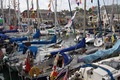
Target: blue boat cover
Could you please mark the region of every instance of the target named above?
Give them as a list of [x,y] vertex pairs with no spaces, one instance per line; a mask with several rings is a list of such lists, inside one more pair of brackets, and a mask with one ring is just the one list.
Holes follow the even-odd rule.
[[36,46],[29,46],[28,49],[33,52],[33,55],[35,59],[37,54],[38,48]]
[[4,40],[8,39],[10,37],[4,34],[0,34],[0,37]]
[[72,61],[72,57],[71,56],[64,53],[61,53],[62,57],[63,55],[64,61],[64,65],[67,65]]
[[40,36],[40,31],[39,28],[33,36],[33,39],[41,37]]
[[27,37],[22,37],[24,38],[12,38],[11,37],[10,42],[14,42],[21,41],[19,42],[26,41],[27,41]]
[[74,46],[73,46],[66,48],[56,51],[51,52],[50,54],[52,55],[56,55],[58,53],[63,53],[69,51],[75,50],[80,48],[84,48],[85,46],[85,38],[83,38],[79,43]]
[[29,43],[34,44],[49,44],[56,43],[57,39],[56,35],[54,35],[50,41],[32,41]]
[[92,54],[84,56],[84,57],[78,59],[78,62],[82,62],[82,61],[86,63],[90,63],[101,58],[107,57],[108,56],[114,53],[120,52],[120,39],[119,39],[112,48],[105,50],[100,50]]
[[25,47],[23,43],[19,43],[18,46],[19,46],[18,51],[20,51],[18,52],[23,51],[24,47]]
[[2,31],[2,33],[11,33],[20,32],[17,30],[6,30]]

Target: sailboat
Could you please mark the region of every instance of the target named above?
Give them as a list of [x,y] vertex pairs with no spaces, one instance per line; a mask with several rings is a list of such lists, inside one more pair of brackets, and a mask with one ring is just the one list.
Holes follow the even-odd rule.
[[97,34],[94,42],[94,46],[97,46],[98,47],[103,45],[104,41],[102,37],[102,24],[100,11],[100,4],[99,0],[97,0],[98,4],[98,27],[101,27],[99,28],[100,32],[98,34],[98,36]]
[[101,79],[107,80],[111,79],[112,80],[119,80],[120,78],[120,56],[116,56],[118,57],[114,57],[102,60],[95,63],[91,63],[85,64],[79,67],[79,70],[74,73],[69,79],[70,80],[74,80],[78,79],[87,80],[85,79],[90,80],[92,80],[90,79],[94,80],[98,79],[96,80],[103,80]]

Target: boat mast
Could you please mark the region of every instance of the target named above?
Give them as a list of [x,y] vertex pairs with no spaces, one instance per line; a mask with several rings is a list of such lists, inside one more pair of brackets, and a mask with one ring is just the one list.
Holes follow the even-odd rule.
[[85,39],[85,34],[86,22],[86,0],[84,0],[84,23],[83,29],[84,31],[83,36]]
[[11,23],[10,20],[11,22],[11,15],[10,17],[11,12],[10,8],[11,10],[10,4],[10,0],[9,1],[9,7],[8,5],[9,9],[9,13],[8,18],[9,16],[8,21],[8,25],[12,24]]
[[57,11],[57,0],[55,0],[55,28],[57,28],[57,13],[56,15]]
[[112,7],[112,8],[110,20],[110,28],[112,32],[113,21],[114,15],[114,0],[113,0],[112,4],[113,2]]
[[28,28],[30,25],[30,20],[29,9],[29,1],[27,0],[27,19],[28,17],[27,22]]
[[99,0],[97,0],[98,2],[98,19],[99,17],[98,22],[99,25],[97,26],[101,28],[98,29],[100,29],[100,33],[99,38],[102,34],[102,26],[101,19],[100,8],[100,4]]
[[[71,8],[70,0],[68,0],[70,10],[71,16],[72,17],[73,16]],[[72,24],[74,30],[74,34],[76,34],[75,31],[74,20]]]
[[21,26],[20,19],[20,7],[19,6],[20,4],[19,0],[18,1],[18,26]]
[[1,7],[2,13],[3,23],[3,27],[5,27],[5,23],[4,16],[3,4],[3,0],[1,0]]
[[40,22],[39,9],[39,4],[38,0],[36,1],[37,7],[37,28],[38,30],[40,26]]
[[106,14],[110,25],[110,19],[109,18],[107,9],[105,5],[105,1],[103,0],[104,6],[106,13]]
[[14,26],[16,26],[17,21],[17,17],[16,8],[16,0],[14,0],[13,5],[14,3],[14,9],[15,13],[14,20],[15,18],[14,22]]

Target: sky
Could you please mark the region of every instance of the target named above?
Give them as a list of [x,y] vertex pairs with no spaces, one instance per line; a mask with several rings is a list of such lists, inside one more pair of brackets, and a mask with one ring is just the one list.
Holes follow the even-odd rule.
[[[66,10],[70,10],[68,0],[57,0],[57,11]],[[50,0],[38,0],[39,2],[39,9],[50,9],[48,7],[49,1]],[[77,0],[70,0],[71,5],[71,9],[74,10],[76,6],[77,7],[82,8],[84,7],[84,0],[81,0],[81,3],[78,7],[75,1]],[[27,0],[19,0],[20,2],[20,10],[21,12],[27,9]],[[87,4],[86,2],[87,9],[88,9],[93,6],[97,6],[97,0],[93,0],[93,3],[91,3],[91,0],[86,0]],[[4,4],[4,8],[7,8],[9,3],[7,2],[10,0],[3,0],[4,2],[3,6]],[[114,0],[104,0],[106,5],[108,5],[112,4],[112,1]],[[33,0],[34,8],[35,11],[36,9],[36,0]],[[30,9],[32,5],[31,4],[32,0],[28,0],[29,2],[29,9]],[[98,0],[100,1],[100,5],[102,6],[103,4],[103,0]],[[115,0],[115,5],[117,2],[118,1],[118,4],[120,4],[120,0],[119,0]],[[11,6],[12,8],[13,6],[13,2],[12,1],[14,0],[11,0],[11,4],[10,2]],[[51,10],[54,11],[53,6],[51,6]],[[18,4],[18,0],[16,0],[16,4]],[[53,0],[53,4],[54,2],[54,0]]]

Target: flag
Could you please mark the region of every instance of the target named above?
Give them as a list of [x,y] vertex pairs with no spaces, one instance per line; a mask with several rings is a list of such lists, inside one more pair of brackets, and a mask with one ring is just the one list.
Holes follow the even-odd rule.
[[112,32],[115,33],[115,29],[113,25],[112,28]]
[[27,57],[25,63],[25,72],[28,73],[29,72],[31,68],[30,65],[30,61],[29,57]]
[[47,16],[49,17],[51,10],[51,6],[52,0],[50,0],[48,6],[48,11]]
[[76,0],[76,3],[79,7],[79,2],[80,4],[79,0]]
[[51,3],[49,3],[48,6],[48,10],[51,11]]
[[32,10],[34,9],[33,0],[31,0],[31,6],[33,6],[29,9]]
[[76,0],[76,4],[79,6],[81,0],[79,1],[80,0]]
[[79,4],[83,3],[82,2],[82,0],[76,0],[76,3],[79,7]]
[[77,10],[76,12],[75,10],[75,12],[71,19],[72,20],[75,18]]
[[93,3],[93,0],[91,0],[91,3]]
[[63,27],[70,27],[72,25],[73,21],[74,17],[75,19],[76,14],[77,10],[68,22],[68,24]]
[[112,42],[113,44],[115,40],[114,35],[114,33],[111,37]]
[[80,5],[82,2],[82,0],[80,0]]
[[68,80],[68,71],[67,69],[65,76],[64,74],[63,80]]
[[[96,34],[96,26],[94,25],[94,29],[93,28],[94,36]],[[94,21],[93,21],[94,22]],[[94,24],[94,23],[93,23]]]
[[92,11],[94,11],[94,6],[92,6]]
[[48,10],[51,11],[51,6],[52,0],[50,0],[48,6]]
[[50,80],[53,80],[57,77],[58,73],[56,70],[58,58],[59,58],[59,53],[58,53],[55,58],[53,68],[53,70],[50,75]]

